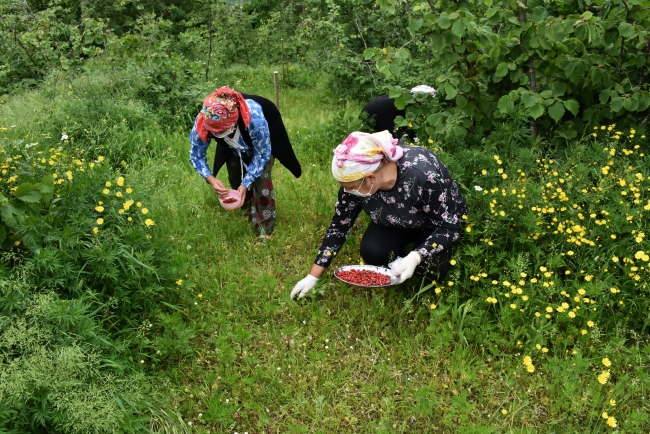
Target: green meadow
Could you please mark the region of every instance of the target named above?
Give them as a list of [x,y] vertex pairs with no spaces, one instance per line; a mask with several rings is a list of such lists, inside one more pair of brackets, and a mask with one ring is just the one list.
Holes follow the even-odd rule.
[[[96,67],[6,99],[0,107],[4,244],[2,252],[0,375],[0,427],[3,432],[195,432],[199,433],[498,432],[646,432],[650,426],[648,406],[648,279],[650,179],[644,142],[636,132],[606,125],[562,148],[526,136],[525,121],[504,122],[481,144],[440,136],[420,138],[420,143],[435,150],[456,177],[470,206],[467,231],[451,272],[442,282],[419,281],[416,276],[400,286],[372,289],[354,288],[335,279],[329,270],[306,299],[290,301],[289,290],[308,272],[333,211],[338,186],[330,174],[330,151],[359,124],[360,101],[339,99],[328,91],[326,77],[295,70],[301,84],[281,88],[280,108],[304,174],[297,180],[277,162],[273,174],[278,206],[278,221],[272,242],[259,245],[245,216],[221,209],[216,196],[188,162],[190,118],[166,122],[137,98],[137,77]],[[196,93],[197,108],[202,95],[224,84],[273,99],[272,68],[236,67],[221,72]],[[332,267],[359,263],[358,244],[369,218],[361,217]]]

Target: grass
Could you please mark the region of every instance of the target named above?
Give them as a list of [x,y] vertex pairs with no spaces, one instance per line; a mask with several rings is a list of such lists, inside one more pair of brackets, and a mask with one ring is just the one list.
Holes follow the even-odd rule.
[[[521,359],[530,352],[521,333],[535,335],[534,325],[521,332],[504,316],[495,315],[469,286],[456,285],[439,296],[429,291],[413,301],[422,284],[414,279],[397,287],[365,290],[344,285],[327,273],[307,300],[291,301],[288,292],[309,270],[332,213],[337,191],[329,166],[331,149],[345,137],[361,104],[334,99],[318,77],[303,77],[301,87],[283,87],[280,106],[289,134],[304,169],[298,180],[277,162],[273,174],[278,204],[278,221],[272,243],[257,245],[252,227],[242,215],[220,209],[216,196],[188,163],[190,115],[185,129],[167,131],[157,139],[165,142],[160,151],[124,169],[139,191],[148,191],[151,216],[180,251],[193,253],[191,268],[176,289],[186,307],[157,321],[184,324],[167,338],[167,361],[153,363],[148,351],[136,355],[152,384],[172,403],[169,410],[158,410],[151,427],[164,432],[165,413],[180,415],[194,433],[362,433],[451,432],[474,433],[507,432],[647,432],[650,427],[648,403],[648,362],[650,355],[647,337],[626,329],[593,329],[593,349],[571,354],[572,347],[564,343],[566,350],[534,353],[535,373],[528,373]],[[232,68],[204,87],[206,92],[225,84],[273,99],[272,69]],[[332,267],[359,262],[358,245],[368,218],[360,218]],[[13,113],[6,124],[19,123],[22,134],[38,134],[21,121],[29,109],[11,101]],[[600,353],[614,360],[613,381],[601,387],[595,378],[603,369]],[[617,416],[618,428],[609,427],[602,412]],[[455,168],[471,161],[453,160]],[[471,245],[458,255],[470,255]],[[225,168],[219,177],[226,182]],[[29,94],[28,102],[39,98]]]
[[[420,287],[418,281],[389,289],[366,290],[345,286],[327,274],[318,285],[315,297],[295,303],[288,296],[293,285],[308,272],[332,212],[337,189],[329,171],[329,153],[336,143],[317,143],[333,120],[332,101],[322,97],[325,89],[317,87],[309,89],[284,89],[282,111],[289,133],[304,168],[303,176],[298,180],[278,164],[273,171],[278,201],[278,223],[273,242],[265,246],[255,245],[253,232],[245,218],[221,209],[212,193],[185,160],[188,147],[185,136],[173,137],[179,160],[143,170],[158,195],[153,201],[165,206],[158,219],[173,228],[179,248],[191,248],[195,253],[195,264],[182,291],[192,292],[197,304],[185,313],[197,335],[190,343],[194,355],[163,374],[171,377],[177,406],[198,432],[387,432],[589,432],[612,431],[601,416],[603,409],[629,415],[628,426],[648,427],[644,412],[648,382],[637,383],[631,388],[591,392],[592,379],[584,376],[585,367],[598,360],[575,360],[556,355],[538,363],[535,375],[527,374],[506,323],[496,324],[474,300],[462,302],[462,288],[456,288],[436,311],[429,309],[428,292],[414,304],[407,304]],[[635,347],[622,346],[627,338],[622,330],[619,336],[601,335],[621,362],[633,362],[640,370],[648,356],[647,345],[640,336]],[[361,218],[333,266],[359,262],[358,245],[366,220]],[[241,89],[270,97],[268,85],[249,88],[242,78]],[[616,407],[607,403],[617,396]]]

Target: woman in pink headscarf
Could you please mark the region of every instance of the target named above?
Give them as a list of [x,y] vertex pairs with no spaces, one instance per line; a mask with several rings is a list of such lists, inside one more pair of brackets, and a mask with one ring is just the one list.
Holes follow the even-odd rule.
[[451,256],[461,237],[464,221],[469,211],[458,186],[445,166],[431,150],[417,146],[398,146],[397,142],[387,130],[372,134],[354,131],[335,149],[332,164],[332,172],[340,187],[334,215],[326,232],[317,256],[309,274],[295,285],[291,293],[291,298],[305,296],[332,261],[347,238],[356,219],[362,210],[370,216],[371,221],[361,240],[360,252],[365,264],[390,266],[393,274],[400,277],[400,283],[411,277],[414,273],[427,274],[436,279],[441,279],[448,270]]

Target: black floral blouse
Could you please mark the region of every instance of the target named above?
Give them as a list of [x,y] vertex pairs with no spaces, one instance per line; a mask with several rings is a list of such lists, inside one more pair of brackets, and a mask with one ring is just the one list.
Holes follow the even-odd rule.
[[438,229],[454,227],[461,231],[464,216],[468,215],[469,210],[457,184],[452,178],[447,168],[431,150],[417,146],[403,146],[404,154],[397,162],[398,177],[394,186],[389,190],[379,190],[370,197],[362,198],[346,192],[340,187],[335,208],[335,213],[327,230],[314,264],[327,268],[347,238],[353,225],[361,210],[365,211],[374,223],[384,226],[420,230],[431,229],[432,234],[424,243],[416,248],[423,259],[436,251],[435,245],[432,241]]

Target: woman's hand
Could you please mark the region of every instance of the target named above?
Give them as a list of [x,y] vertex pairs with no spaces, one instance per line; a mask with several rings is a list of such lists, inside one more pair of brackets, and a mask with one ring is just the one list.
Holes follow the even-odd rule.
[[246,199],[247,188],[243,185],[240,185],[237,189],[237,190],[240,195],[240,196],[242,199],[237,209],[242,207]]
[[417,266],[421,261],[421,257],[416,251],[412,251],[406,257],[398,259],[388,264],[390,268],[394,275],[399,277],[398,283],[401,283],[410,278],[414,273]]
[[310,274],[309,274],[297,283],[291,291],[290,298],[293,299],[297,296],[301,298],[305,297],[308,293],[317,283],[318,279]]
[[319,278],[325,270],[325,268],[318,265],[314,264],[309,274],[295,285],[290,294],[290,299],[298,298],[302,298],[306,296],[309,292],[316,284]]
[[227,197],[229,191],[220,180],[216,179],[213,175],[210,175],[206,180],[212,187],[215,192],[219,197],[219,198],[223,199]]

